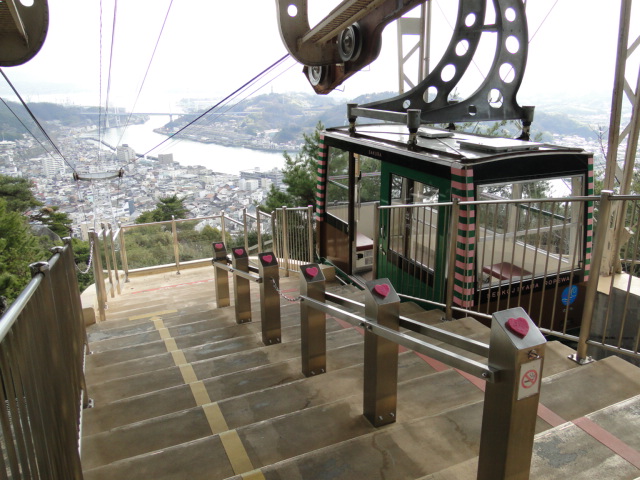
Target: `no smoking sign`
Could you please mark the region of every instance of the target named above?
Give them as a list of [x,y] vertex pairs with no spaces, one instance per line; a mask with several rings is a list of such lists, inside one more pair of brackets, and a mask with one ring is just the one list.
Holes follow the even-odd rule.
[[542,359],[536,359],[536,360],[522,364],[520,370],[517,400],[520,400],[535,395],[539,393],[541,372]]

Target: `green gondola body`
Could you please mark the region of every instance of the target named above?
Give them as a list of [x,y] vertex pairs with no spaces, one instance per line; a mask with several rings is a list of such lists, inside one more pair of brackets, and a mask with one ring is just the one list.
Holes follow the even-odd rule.
[[[549,309],[568,311],[564,322],[577,323],[581,314],[580,302],[574,300],[582,294],[589,271],[592,230],[591,206],[586,202],[578,213],[571,201],[547,203],[512,203],[508,206],[461,205],[455,224],[451,223],[451,201],[532,199],[540,196],[550,199],[565,195],[575,197],[593,194],[593,155],[578,148],[570,148],[509,139],[493,138],[431,129],[410,148],[406,142],[406,128],[400,125],[376,124],[358,128],[358,133],[350,134],[347,127],[328,129],[324,135],[319,158],[317,207],[319,256],[347,276],[366,274],[375,258],[377,278],[389,278],[398,292],[408,299],[429,301],[427,308],[444,303],[448,282],[449,262],[454,259],[453,301],[459,308],[488,313],[504,307],[505,303],[522,306],[541,318],[549,315]],[[534,219],[539,231],[542,224],[546,232],[535,246],[531,240]],[[374,201],[380,204],[377,217]]]

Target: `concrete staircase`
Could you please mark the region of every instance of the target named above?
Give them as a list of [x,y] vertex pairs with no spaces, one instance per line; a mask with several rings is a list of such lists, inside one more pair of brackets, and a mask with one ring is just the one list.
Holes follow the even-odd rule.
[[[110,302],[107,321],[88,328],[91,352],[86,361],[87,388],[96,405],[84,412],[82,431],[82,459],[85,479],[344,479],[475,479],[483,403],[483,383],[422,355],[400,350],[397,423],[376,429],[362,416],[363,335],[359,329],[332,318],[327,319],[327,373],[306,379],[300,372],[299,305],[282,299],[282,343],[266,347],[261,343],[259,299],[253,294],[253,323],[236,325],[234,307],[215,308],[213,269],[209,268],[131,280],[122,296]],[[615,356],[580,368],[565,357],[573,351],[556,341],[547,345],[531,479],[636,479],[640,474],[640,370]],[[488,343],[489,329],[470,318],[437,325]],[[401,314],[433,324],[439,319],[410,304],[403,304]],[[290,296],[297,296],[298,278],[281,279],[281,289]],[[362,301],[361,291],[330,285],[328,289]]]

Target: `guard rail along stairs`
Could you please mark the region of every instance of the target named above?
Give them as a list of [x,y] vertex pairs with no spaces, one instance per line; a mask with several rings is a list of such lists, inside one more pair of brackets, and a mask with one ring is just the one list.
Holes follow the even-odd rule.
[[[49,478],[306,478],[399,478],[426,479],[503,478],[591,478],[634,479],[640,475],[640,445],[637,438],[640,379],[638,368],[616,356],[589,363],[568,361],[577,351],[539,335],[539,318],[530,322],[525,311],[510,306],[493,313],[491,329],[469,317],[443,321],[446,311],[426,311],[412,301],[399,302],[393,284],[385,279],[374,280],[364,291],[332,281],[331,270],[300,257],[295,275],[287,276],[282,256],[274,250],[252,255],[244,245],[231,247],[231,259],[224,241],[213,241],[214,263],[203,267],[148,270],[144,276],[131,275],[114,290],[108,307],[87,330],[92,354],[86,357],[87,389],[96,406],[82,411],[82,473],[68,457],[77,458],[80,405],[89,403],[76,364],[84,355],[84,340],[75,340],[74,347],[55,347],[61,331],[42,330],[54,361],[38,358],[41,373],[63,361],[74,380],[33,375],[19,382],[2,366],[8,414],[2,421],[6,478],[19,478],[28,466],[11,467],[11,443],[18,459],[46,464],[67,463],[73,468]],[[68,411],[46,427],[66,441],[43,454],[40,438],[24,442],[20,429],[5,422],[20,422],[39,434],[37,417],[52,406],[36,406],[34,417],[20,417],[19,409],[44,392],[61,392],[71,385],[65,406],[77,405],[78,414]],[[113,283],[122,249],[103,232],[93,237],[97,287],[112,290],[97,262],[108,241]],[[55,293],[56,304],[79,307],[65,314],[66,327],[77,334],[84,325],[68,319],[81,318],[76,289],[56,281],[68,293]],[[3,344],[2,361],[10,357],[22,360],[32,353],[48,358],[46,348],[33,353],[21,340],[15,353]],[[512,445],[530,444],[512,453],[501,441],[486,441],[503,427]],[[72,261],[62,262],[55,254],[52,269],[74,276]],[[503,473],[485,473],[487,458],[502,458],[489,463]],[[0,321],[14,316],[20,300]],[[624,325],[625,336],[635,323],[631,318]],[[37,453],[22,454],[32,444],[38,447]],[[52,309],[38,304],[35,314]],[[621,263],[635,264],[631,253]],[[17,392],[15,384],[34,386]],[[633,205],[638,199],[624,198],[625,205]],[[601,234],[596,230],[595,251]],[[598,215],[607,209],[598,203]],[[600,202],[600,196],[583,201]]]

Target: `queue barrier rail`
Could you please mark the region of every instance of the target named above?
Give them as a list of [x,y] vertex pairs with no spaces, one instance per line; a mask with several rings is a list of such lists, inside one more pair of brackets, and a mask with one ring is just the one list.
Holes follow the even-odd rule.
[[[396,422],[397,393],[398,345],[428,356],[461,371],[486,381],[477,480],[504,480],[517,477],[526,480],[530,469],[540,391],[546,339],[521,306],[494,313],[492,319],[490,345],[472,341],[434,327],[422,326],[418,327],[399,315],[400,299],[389,280],[385,278],[366,282],[364,310],[360,303],[326,293],[324,275],[317,264],[301,265],[300,286],[301,364],[303,375],[308,376],[326,373],[326,315],[330,315],[364,329],[364,359],[363,414],[373,426],[378,427]],[[486,356],[486,364],[399,331],[402,323],[428,333],[432,337]],[[326,303],[335,300],[356,312]]]

